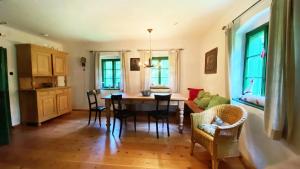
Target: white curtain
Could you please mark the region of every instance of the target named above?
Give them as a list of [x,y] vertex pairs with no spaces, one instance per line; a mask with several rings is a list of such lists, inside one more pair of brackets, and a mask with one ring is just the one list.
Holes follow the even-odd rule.
[[129,68],[128,63],[128,52],[124,51],[122,51],[121,53],[120,51],[121,67],[121,91],[126,92],[128,92],[129,88],[129,81],[128,72]]
[[92,54],[94,58],[95,62],[95,89],[101,89],[102,87],[101,80],[102,70],[101,72],[100,56],[100,52],[93,52]]
[[[151,68],[144,68],[144,66],[140,66],[140,89],[143,90],[150,90],[151,82]],[[140,61],[142,65],[145,63],[147,63],[148,64],[150,56],[150,53],[146,51],[140,51]]]
[[179,93],[180,91],[180,59],[181,51],[179,50],[170,50],[169,53],[169,86],[171,90],[171,92],[175,93]]
[[243,56],[242,58],[244,49],[243,44],[241,37],[238,36],[238,32],[237,32],[240,27],[240,22],[241,21],[237,20],[235,22],[227,26],[227,28],[225,32],[225,46],[226,54],[225,52],[226,62],[225,70],[226,84],[226,95],[230,98],[232,98],[240,96],[242,92],[243,72],[243,63]]
[[295,97],[300,94],[295,92],[295,79],[297,72],[295,72],[295,61],[296,59],[294,43],[299,37],[295,36],[295,30],[300,29],[293,26],[300,20],[296,20],[296,13],[300,13],[300,7],[295,5],[294,4],[296,0],[273,0],[271,6],[271,16],[269,30],[269,39],[267,72],[266,83],[266,92],[265,119],[265,129],[269,137],[276,140],[283,138],[290,139],[293,129],[293,123],[295,115]]

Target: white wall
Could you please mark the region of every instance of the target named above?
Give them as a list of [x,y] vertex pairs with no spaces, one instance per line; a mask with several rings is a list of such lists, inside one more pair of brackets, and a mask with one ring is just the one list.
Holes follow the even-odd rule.
[[[274,141],[268,138],[264,132],[264,112],[255,108],[234,102],[232,103],[243,106],[248,111],[249,115],[242,132],[240,140],[240,147],[241,153],[246,159],[248,161],[253,164],[256,168],[261,169],[292,157],[296,154],[300,152],[299,134],[296,131],[290,144],[283,141]],[[226,94],[225,90],[226,88],[225,77],[226,73],[225,50],[225,32],[221,30],[222,26],[226,25],[240,13],[239,11],[244,9],[254,3],[253,1],[243,1],[231,10],[234,12],[228,14],[206,33],[206,36],[202,37],[201,48],[200,48],[202,60],[201,67],[204,67],[204,56],[207,51],[217,46],[219,48],[218,63],[218,73],[215,75],[211,75],[201,74],[201,86],[215,93]],[[241,24],[247,24],[244,29],[254,28],[266,22],[266,17],[255,18],[258,22],[249,23],[248,21],[253,19],[257,14],[270,6],[270,0],[264,0],[244,15],[241,19]],[[297,115],[295,121],[300,121],[300,116]],[[300,109],[298,105],[297,112]],[[297,126],[300,123],[296,123]]]
[[[89,52],[91,50],[119,50],[126,49],[132,51],[128,54],[130,58],[135,57],[133,58],[139,57],[138,49],[147,49],[149,45],[149,41],[147,39],[144,41],[126,41],[118,42],[96,43],[65,43],[64,46],[65,50],[70,53],[71,57],[71,80],[70,80],[74,95],[73,104],[73,108],[78,109],[85,109],[88,107],[85,91],[94,88],[94,61]],[[201,83],[200,73],[204,71],[204,68],[199,67],[201,60],[199,52],[199,39],[196,39],[189,37],[185,38],[181,38],[170,40],[157,40],[152,42],[153,46],[153,49],[162,49],[179,48],[183,48],[181,60],[181,93],[187,96],[187,87],[201,87]],[[140,91],[140,71],[129,71],[129,92],[136,93]],[[85,72],[82,71],[79,61],[81,56],[87,57],[87,67]],[[129,59],[128,62],[129,65]]]
[[44,46],[53,47],[57,49],[62,49],[62,45],[58,43],[54,42],[32,34],[21,31],[5,26],[0,26],[0,32],[5,35],[4,37],[0,37],[0,46],[1,46],[7,49],[7,62],[8,72],[12,72],[15,74],[11,75],[8,75],[9,91],[10,99],[10,103],[12,122],[13,126],[20,124],[20,113],[19,104],[18,85],[17,72],[16,51],[15,44],[22,43],[30,43],[39,45]]

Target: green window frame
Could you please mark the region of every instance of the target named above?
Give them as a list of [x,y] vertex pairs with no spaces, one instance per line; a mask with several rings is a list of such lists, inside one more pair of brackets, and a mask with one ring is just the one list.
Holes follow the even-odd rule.
[[243,88],[243,94],[245,94],[250,91],[251,91],[253,95],[258,96],[265,96],[265,92],[266,70],[267,59],[268,35],[268,28],[269,24],[267,23],[247,33],[246,34],[246,39],[245,54],[244,65]]
[[120,59],[103,59],[101,60],[102,72],[102,82],[103,80],[102,87],[104,89],[120,89],[121,75],[121,66]]
[[167,86],[169,83],[169,60],[167,56],[162,56],[164,57],[153,57],[152,60],[152,64],[157,65],[159,65],[154,67],[151,70],[151,79],[152,85],[156,86],[158,85]]

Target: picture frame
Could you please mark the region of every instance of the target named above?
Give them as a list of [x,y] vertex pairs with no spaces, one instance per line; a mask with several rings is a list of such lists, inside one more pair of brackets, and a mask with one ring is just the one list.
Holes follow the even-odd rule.
[[130,58],[130,71],[140,71],[140,67],[139,62],[140,64],[140,58]]
[[217,72],[217,62],[218,48],[215,48],[209,51],[205,54],[205,74],[216,74]]

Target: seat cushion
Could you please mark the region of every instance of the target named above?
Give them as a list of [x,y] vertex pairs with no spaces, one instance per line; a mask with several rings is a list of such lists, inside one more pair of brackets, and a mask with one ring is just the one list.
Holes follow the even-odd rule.
[[189,96],[188,100],[195,100],[193,99],[197,98],[199,92],[203,90],[204,89],[192,88],[188,88],[189,92]]
[[220,117],[216,116],[215,115],[214,121],[213,119],[212,124],[214,124],[218,126],[222,126],[226,125],[222,119]]
[[199,125],[198,128],[208,134],[212,136],[216,135],[215,134],[216,128],[217,130],[217,125],[213,124],[201,124],[203,125]]
[[207,107],[207,109],[218,105],[225,104],[229,104],[230,102],[230,100],[226,98],[219,96],[213,96],[209,103]]
[[206,92],[203,90],[199,91],[199,92],[196,98],[199,98],[200,99],[204,97],[212,95],[209,93],[211,92]]
[[207,109],[206,108],[208,105],[211,99],[211,97],[202,97],[204,98],[199,98],[201,99],[197,98],[195,99],[194,102],[197,106],[203,109]]
[[104,106],[99,106],[97,107],[92,107],[91,110],[94,111],[98,110],[101,111],[105,110],[107,108]]
[[98,106],[97,109],[98,110],[102,111],[106,109],[104,106]]
[[199,108],[193,101],[187,100],[189,101],[185,101],[185,105],[194,113],[199,113],[204,111],[204,109]]
[[201,130],[212,136],[216,135],[215,134],[215,132],[218,126],[224,126],[231,125],[223,121],[220,117],[216,116],[215,115],[214,119],[211,124],[201,124],[197,127]]

